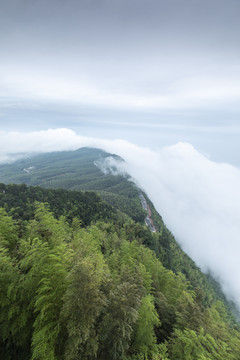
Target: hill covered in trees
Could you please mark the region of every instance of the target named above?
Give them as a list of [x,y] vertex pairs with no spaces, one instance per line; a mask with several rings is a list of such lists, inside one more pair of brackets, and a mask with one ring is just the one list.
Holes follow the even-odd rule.
[[110,173],[105,175],[95,164],[109,157],[113,157],[117,160],[122,161],[118,156],[104,152],[98,149],[84,148],[75,151],[66,151],[56,152],[38,155],[9,164],[0,165],[0,182],[7,184],[19,184],[34,185],[52,189],[61,188],[69,190],[74,190],[95,191],[107,202],[131,216],[137,221],[143,221],[143,217],[142,208],[139,199],[139,192],[135,185],[131,182],[127,176],[114,176]]
[[[138,189],[125,177],[105,175],[93,164],[97,157],[110,156],[97,150],[84,149],[72,153],[73,163],[68,152],[62,166],[60,161],[61,153],[48,154],[49,163],[44,163],[44,155],[2,167],[0,181],[9,182],[24,182],[40,186],[14,185],[0,184],[0,359],[38,359],[89,359],[163,360],[196,359],[239,359],[240,339],[239,325],[232,316],[229,305],[216,282],[201,272],[190,258],[182,251],[146,196],[157,231],[153,234],[144,223],[145,213],[141,206]],[[68,167],[76,169],[76,182],[65,183],[69,171]],[[71,190],[55,189],[51,181],[55,178],[54,183]],[[123,203],[127,198],[132,208]],[[103,193],[110,196],[104,200]],[[79,191],[78,186],[87,191]],[[98,190],[98,193],[89,190]]]

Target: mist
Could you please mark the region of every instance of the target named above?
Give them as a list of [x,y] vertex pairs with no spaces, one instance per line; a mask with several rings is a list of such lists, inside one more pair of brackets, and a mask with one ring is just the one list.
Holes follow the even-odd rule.
[[12,162],[17,159],[39,153],[67,150],[73,150],[83,147],[95,147],[120,156],[125,162],[110,157],[102,164],[97,164],[106,172],[128,174],[140,188],[144,190],[185,252],[190,256],[203,271],[211,271],[220,282],[227,297],[235,302],[240,310],[240,265],[239,261],[240,245],[239,237],[240,231],[240,169],[225,163],[215,163],[200,153],[190,143],[180,143],[155,150],[145,147],[141,147],[120,139],[111,140],[83,137],[68,129],[52,129],[45,131],[28,133],[8,132],[0,132],[0,163]]

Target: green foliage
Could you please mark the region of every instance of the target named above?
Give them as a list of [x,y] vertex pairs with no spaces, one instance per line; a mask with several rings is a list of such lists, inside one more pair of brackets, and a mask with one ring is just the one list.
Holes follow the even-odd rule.
[[[120,202],[125,215],[116,211],[93,192],[86,192],[46,189],[21,185],[0,185],[0,281],[0,359],[15,360],[78,360],[108,359],[137,360],[204,360],[239,360],[240,332],[229,311],[219,299],[224,299],[216,286],[205,276],[179,247],[171,234],[152,208],[152,213],[159,231],[153,235],[146,226],[135,222],[126,215],[134,212],[138,194],[129,181],[126,188],[125,180],[106,178],[88,185],[99,187],[116,208]],[[55,167],[51,182],[58,181]],[[130,215],[140,219],[141,212]],[[107,185],[112,195],[105,194]],[[124,204],[126,195],[129,201]]]
[[[3,359],[35,360],[116,359],[128,360],[223,359],[230,360],[239,359],[240,335],[238,328],[233,326],[232,321],[221,302],[217,302],[210,307],[204,307],[200,302],[190,283],[182,273],[176,274],[161,263],[154,252],[142,245],[146,229],[132,223],[122,225],[118,222],[112,223],[100,222],[83,229],[80,220],[75,219],[70,226],[63,216],[57,220],[45,204],[35,204],[35,218],[26,222],[19,235],[19,226],[1,209],[0,235],[1,241],[0,250],[0,353]],[[5,223],[10,228],[8,233]]]
[[[144,222],[144,216],[138,196],[138,190],[134,184],[126,177],[120,176],[114,176],[110,174],[103,174],[95,163],[104,159],[109,156],[119,159],[116,155],[109,154],[103,151],[96,149],[83,148],[76,151],[65,151],[39,155],[35,156],[30,159],[21,160],[14,163],[0,166],[0,182],[7,184],[23,184],[45,187],[43,188],[55,189],[59,188],[71,190],[97,191],[102,198],[110,204],[126,214],[136,221]],[[74,200],[74,196],[62,202],[59,196],[60,203],[52,209],[52,203],[55,203],[54,198],[49,201],[51,207],[51,211],[60,211],[60,214],[55,213],[57,217],[64,215],[61,211],[61,205],[64,205],[64,209],[68,203],[75,203],[75,209],[67,207],[67,215],[75,218],[78,207],[78,202]],[[12,196],[14,193],[5,190],[4,185],[0,185],[0,206],[5,206],[9,209],[12,204]],[[42,202],[46,201],[41,194],[42,189],[38,188],[38,195],[36,200]],[[21,218],[24,214],[25,210],[22,209],[23,202],[22,201],[17,210]],[[102,210],[98,209],[97,213],[99,220]],[[83,211],[87,210],[84,205],[84,201],[82,201]],[[107,215],[103,210],[102,218]],[[85,224],[85,219],[82,213],[82,218]],[[21,185],[24,192],[25,185]],[[86,222],[87,226],[90,223]],[[76,191],[73,192],[77,195]]]
[[96,193],[92,192],[68,191],[61,189],[45,189],[38,187],[28,187],[25,185],[8,185],[0,184],[0,207],[8,208],[8,214],[10,215],[21,224],[24,224],[24,221],[31,219],[35,216],[35,202],[48,203],[50,211],[52,211],[55,217],[60,218],[62,215],[66,217],[67,222],[71,223],[74,218],[80,218],[83,226],[88,226],[92,221],[101,220],[117,219],[117,211],[105,203]]
[[125,359],[130,345],[133,332],[133,327],[137,320],[138,316],[138,311],[140,304],[140,291],[135,283],[124,281],[111,290],[109,296],[109,303],[101,325],[100,332],[102,341],[99,354],[101,359]]
[[70,267],[71,252],[67,248],[65,244],[54,246],[54,249],[50,249],[46,246],[46,254],[42,257],[43,265],[40,270],[41,272],[37,292],[35,298],[34,312],[37,314],[36,319],[33,326],[34,330],[32,340],[32,359],[42,360],[45,359],[53,360],[57,359],[56,354],[56,345],[60,331],[60,314],[63,304],[62,297],[66,291],[68,282],[67,280],[68,270]]
[[200,327],[198,326],[203,326],[204,321],[203,310],[195,300],[194,302],[195,296],[195,294],[190,294],[189,292],[185,291],[181,294],[181,296],[178,300],[176,306],[176,323],[178,328],[183,330],[186,327],[190,329],[196,330]]
[[108,279],[108,271],[101,253],[96,252],[91,256],[87,256],[83,258],[80,258],[69,274],[69,285],[63,297],[63,302],[64,302],[61,314],[62,322],[66,328],[67,332],[67,337],[65,351],[65,357],[68,359],[74,359],[78,358],[85,359],[95,358],[98,350],[98,338],[96,329],[98,319],[100,315],[107,303],[107,299],[103,290],[107,283]]
[[215,339],[209,334],[204,334],[204,330],[201,328],[198,333],[192,330],[187,329],[183,331],[179,330],[176,330],[171,344],[170,351],[170,358],[173,360],[193,360],[197,359],[202,360],[202,359],[211,360],[236,360],[238,359],[231,350],[226,343]]
[[[7,249],[1,247],[0,250],[0,310],[0,322],[1,326],[0,328],[1,332],[0,333],[1,338],[0,345],[0,353],[4,353],[4,348],[8,357],[6,358],[11,358],[11,348],[14,348],[13,341],[13,337],[16,332],[15,317],[16,314],[19,314],[18,304],[16,304],[16,293],[15,289],[19,281],[19,274],[13,260],[9,255]],[[17,343],[21,343],[21,340],[20,341]]]
[[6,209],[0,208],[0,246],[3,247],[7,248],[10,253],[15,249],[17,241],[18,241],[18,234],[17,229],[13,220],[10,216],[8,216],[5,210]]
[[[145,215],[142,209],[142,207],[138,197],[138,192],[133,185],[131,194],[128,190],[128,194],[124,193],[121,195],[117,192],[118,193],[113,193],[109,191],[113,189],[109,189],[108,191],[100,191],[99,194],[103,200],[110,204],[115,208],[119,209],[122,212],[126,214],[134,220],[143,223],[144,221]],[[129,195],[131,196],[126,196]]]
[[[100,220],[105,222],[110,220],[120,224],[127,221],[125,233],[128,241],[135,239],[139,244],[143,244],[153,250],[164,266],[176,273],[183,273],[191,284],[196,294],[196,300],[200,306],[208,307],[218,300],[223,301],[228,310],[228,314],[236,310],[226,299],[221,290],[212,279],[201,272],[194,263],[182,250],[176,242],[173,236],[165,226],[161,217],[157,213],[149,199],[147,201],[150,207],[155,226],[159,232],[152,234],[147,228],[129,221],[129,218],[143,223],[145,214],[141,206],[137,187],[127,177],[104,174],[95,165],[96,160],[103,160],[109,156],[117,157],[99,150],[85,148],[80,150],[44,154],[10,164],[0,166],[0,181],[20,183],[39,186],[35,187],[28,187],[24,185],[8,185],[0,184],[0,204],[13,218],[19,222],[19,232],[24,232],[25,222],[34,217],[34,202],[49,202],[50,210],[58,220],[62,215],[66,217],[66,221],[71,224],[74,218],[79,218],[83,227],[89,226],[93,222]],[[114,230],[121,237],[120,233],[123,229],[119,228]],[[71,190],[70,192],[62,189],[54,190],[59,187]],[[92,191],[98,191],[101,198]],[[39,185],[49,189],[41,189]],[[76,190],[84,190],[84,193]],[[109,206],[103,200],[107,201]]]
[[27,228],[27,234],[30,238],[34,239],[36,237],[40,237],[42,241],[47,242],[50,248],[61,244],[65,241],[70,240],[70,230],[68,225],[66,222],[64,217],[60,217],[60,219],[56,220],[51,212],[47,211],[48,207],[47,204],[35,203],[35,219],[29,222]]
[[160,323],[157,312],[154,305],[154,297],[150,295],[146,295],[142,300],[138,315],[137,326],[134,344],[134,348],[139,356],[139,358],[146,359],[152,358],[152,355],[158,353],[158,349],[156,343],[157,343],[157,339],[154,332],[154,328],[160,325]]

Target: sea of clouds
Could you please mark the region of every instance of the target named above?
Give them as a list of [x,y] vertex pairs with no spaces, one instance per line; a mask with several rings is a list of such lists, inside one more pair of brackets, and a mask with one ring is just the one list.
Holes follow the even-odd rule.
[[235,301],[240,309],[240,205],[240,170],[228,164],[213,162],[195,150],[191,144],[182,143],[156,150],[140,147],[123,140],[113,140],[113,141],[83,137],[68,129],[52,129],[45,131],[28,133],[8,132],[0,132],[0,164],[6,163],[31,154],[65,150],[73,150],[83,147],[95,147],[120,156],[126,161],[124,162],[109,157],[101,166],[106,169],[117,169],[121,173],[128,173],[138,186],[145,191],[182,247],[204,271],[210,270],[221,283],[224,291],[229,298]]

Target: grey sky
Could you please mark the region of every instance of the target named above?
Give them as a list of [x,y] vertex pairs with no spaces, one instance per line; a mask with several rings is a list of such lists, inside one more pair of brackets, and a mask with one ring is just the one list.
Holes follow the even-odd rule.
[[[39,130],[51,127],[69,127],[84,135],[104,136],[108,138],[119,136],[135,142],[158,146],[165,145],[166,140],[170,144],[180,140],[192,142],[201,151],[209,152],[216,160],[221,160],[221,146],[215,149],[206,145],[220,141],[218,137],[219,131],[214,132],[211,126],[228,128],[226,135],[226,143],[235,143],[236,127],[240,129],[240,25],[239,21],[240,3],[236,0],[82,0],[0,0],[0,122],[2,130]],[[234,150],[223,160],[235,163]],[[204,141],[197,142],[196,137],[201,138],[201,129],[204,125]]]

